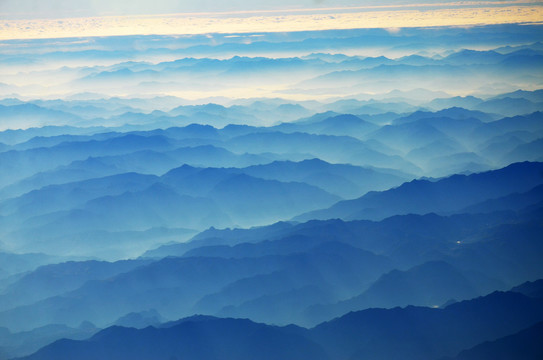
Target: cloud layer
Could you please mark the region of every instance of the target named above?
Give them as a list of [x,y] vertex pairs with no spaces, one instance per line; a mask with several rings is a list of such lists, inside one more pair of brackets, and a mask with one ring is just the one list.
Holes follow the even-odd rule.
[[516,6],[491,7],[439,8],[424,10],[420,9],[343,12],[336,12],[313,14],[297,14],[249,16],[245,14],[193,14],[134,16],[118,16],[64,19],[60,20],[8,20],[0,21],[0,40],[79,37],[97,36],[193,34],[303,31],[340,29],[375,28],[427,27],[438,26],[465,26],[518,23],[543,23],[543,6]]

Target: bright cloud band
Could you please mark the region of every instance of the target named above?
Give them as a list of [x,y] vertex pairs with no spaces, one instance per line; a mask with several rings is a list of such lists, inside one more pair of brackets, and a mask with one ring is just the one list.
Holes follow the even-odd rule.
[[543,23],[543,6],[526,6],[487,7],[421,10],[377,11],[351,12],[305,15],[300,14],[252,16],[223,16],[198,15],[120,16],[64,19],[60,20],[8,20],[0,21],[0,40],[101,36],[197,34],[216,33],[234,33],[323,30],[365,28],[391,28],[445,26],[465,26],[522,23]]

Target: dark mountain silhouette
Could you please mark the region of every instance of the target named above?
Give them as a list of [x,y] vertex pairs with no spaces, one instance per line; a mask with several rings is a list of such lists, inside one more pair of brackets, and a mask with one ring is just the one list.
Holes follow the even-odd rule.
[[459,302],[442,309],[423,308],[410,306],[405,308],[383,309],[371,309],[350,313],[339,318],[319,325],[311,330],[310,338],[323,346],[327,352],[337,359],[435,359],[445,356],[453,356],[462,350],[476,345],[484,341],[490,341],[514,333],[538,322],[543,317],[541,300],[527,298],[521,294],[496,292],[489,295],[471,300]]
[[[188,356],[201,359],[216,359],[226,357],[230,359],[245,359],[257,357],[262,359],[291,358],[332,359],[433,359],[454,356],[462,350],[475,347],[459,355],[486,353],[506,347],[506,353],[521,354],[522,347],[528,344],[539,350],[539,324],[543,316],[543,304],[540,299],[531,299],[520,294],[508,292],[496,292],[486,296],[456,303],[443,309],[436,309],[410,306],[405,308],[383,309],[371,309],[349,313],[339,318],[321,324],[309,330],[293,326],[276,327],[239,319],[224,319],[202,316],[196,316],[165,324],[159,327],[148,327],[140,330],[115,326],[102,330],[86,341],[60,340],[23,359],[69,359],[75,357],[89,359],[107,358],[126,359],[136,357],[140,359]],[[524,348],[532,352],[533,348]]]
[[299,220],[322,219],[339,217],[345,219],[379,219],[397,214],[415,213],[422,214],[432,212],[456,212],[468,206],[490,199],[501,197],[516,192],[523,192],[527,191],[543,182],[543,164],[526,162],[513,164],[502,169],[469,175],[456,175],[436,181],[416,180],[387,191],[369,193],[358,199],[340,202],[329,209],[316,211],[299,216],[294,219]]
[[453,358],[456,360],[495,360],[518,359],[535,360],[543,358],[543,343],[541,340],[543,336],[543,321],[532,326],[515,334],[511,335],[492,341],[488,341],[478,345],[470,349],[462,351],[459,355]]
[[149,327],[139,330],[131,328],[113,327],[103,330],[86,341],[59,340],[24,359],[72,359],[76,356],[80,359],[101,359],[105,358],[126,359],[175,359],[179,358],[216,359],[249,360],[256,356],[260,359],[329,359],[319,346],[288,328],[278,328],[239,319],[226,319],[195,317],[170,326],[161,328]]
[[[474,237],[492,227],[518,220],[513,213],[478,214],[458,215],[444,217],[435,214],[394,216],[378,222],[368,221],[351,221],[345,222],[338,219],[322,221],[315,220],[300,224],[279,223],[269,226],[246,229],[209,229],[197,235],[189,242],[169,245],[150,251],[145,255],[164,256],[172,255],[181,256],[189,251],[193,254],[208,254],[212,256],[233,256],[236,249],[243,250],[241,254],[250,254],[245,250],[268,249],[274,253],[289,251],[304,251],[314,244],[333,240],[342,242],[380,254],[384,254],[394,259],[395,263],[402,267],[411,267],[426,261],[440,259],[444,254],[457,247],[456,240]],[[403,234],[401,238],[397,237],[399,233]],[[257,247],[251,243],[259,243]],[[233,246],[232,250],[227,246]]]

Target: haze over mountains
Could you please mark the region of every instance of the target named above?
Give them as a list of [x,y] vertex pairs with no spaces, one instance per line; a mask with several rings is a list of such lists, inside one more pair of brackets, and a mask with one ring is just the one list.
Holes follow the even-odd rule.
[[146,36],[2,42],[0,103],[0,359],[181,359],[493,359],[499,356],[539,359],[542,353],[543,289],[543,78],[543,50],[540,25],[459,28],[366,30],[239,35],[176,36]]

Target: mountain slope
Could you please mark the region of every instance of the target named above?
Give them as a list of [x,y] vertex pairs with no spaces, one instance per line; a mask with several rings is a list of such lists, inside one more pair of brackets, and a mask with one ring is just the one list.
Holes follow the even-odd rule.
[[339,202],[328,209],[315,211],[296,217],[295,220],[302,221],[313,219],[329,219],[333,218],[352,219],[382,219],[389,216],[408,213],[421,214],[433,212],[449,213],[461,210],[466,207],[486,200],[505,196],[515,192],[525,192],[542,183],[543,183],[543,163],[535,163],[526,162],[517,163],[501,169],[470,175],[456,175],[435,181],[421,180],[415,180],[390,190],[382,192],[371,192],[358,199]]
[[511,359],[538,360],[543,358],[543,321],[517,333],[493,341],[485,342],[467,350],[462,351],[458,356],[454,357],[454,360],[506,360]]
[[318,345],[286,328],[278,328],[252,322],[248,320],[201,317],[187,318],[169,327],[157,328],[151,326],[141,330],[119,327],[110,327],[98,333],[89,339],[84,341],[60,340],[23,359],[29,360],[54,359],[59,360],[76,358],[81,360],[100,359],[139,359],[143,360],[168,359],[188,359],[217,360],[221,359],[246,360],[257,358],[262,360],[291,359],[307,359],[324,360],[328,358]]

